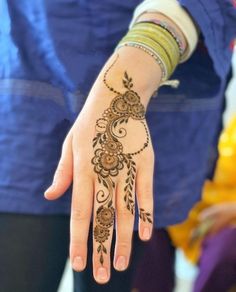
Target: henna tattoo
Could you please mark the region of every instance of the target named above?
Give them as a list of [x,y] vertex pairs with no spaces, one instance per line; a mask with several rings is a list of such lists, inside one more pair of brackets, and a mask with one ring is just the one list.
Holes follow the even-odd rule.
[[151,214],[147,212],[145,212],[145,210],[141,208],[139,210],[139,215],[140,219],[144,221],[144,222],[149,221],[147,222],[152,223],[152,221],[150,217],[151,217]]
[[[98,182],[105,188],[105,192],[102,188],[96,193],[96,200],[101,206],[97,209],[95,219],[96,224],[93,232],[95,240],[99,243],[97,251],[100,255],[100,263],[103,264],[104,260],[104,253],[106,254],[107,250],[103,243],[110,237],[110,228],[113,227],[114,221],[115,211],[113,207],[113,196],[115,185],[113,178],[117,176],[122,169],[126,166],[127,170],[127,177],[125,181],[124,194],[124,200],[127,208],[133,215],[135,210],[135,203],[132,195],[134,186],[136,171],[136,164],[132,157],[141,153],[149,144],[150,139],[148,129],[145,122],[145,109],[140,100],[140,96],[133,90],[133,80],[128,76],[127,72],[124,73],[123,84],[125,91],[123,94],[107,84],[107,75],[109,71],[115,64],[119,56],[117,54],[117,58],[105,72],[103,81],[107,88],[117,96],[110,102],[110,107],[104,111],[102,117],[97,120],[96,125],[96,129],[97,133],[93,140],[94,156],[91,161],[94,166],[94,170],[98,178]],[[140,121],[144,128],[146,133],[146,141],[140,149],[131,153],[124,153],[122,144],[119,140],[127,135],[127,131],[125,127],[130,118]],[[139,213],[139,217],[145,222],[152,223],[151,214],[140,208]]]

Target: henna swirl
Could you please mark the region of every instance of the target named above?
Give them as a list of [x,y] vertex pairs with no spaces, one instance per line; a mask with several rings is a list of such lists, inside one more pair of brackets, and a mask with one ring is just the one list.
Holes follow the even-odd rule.
[[[108,89],[116,95],[110,104],[110,107],[104,111],[102,117],[96,121],[96,129],[97,133],[93,140],[94,156],[91,161],[94,166],[94,172],[97,174],[99,183],[105,188],[105,192],[102,188],[96,194],[96,200],[101,206],[97,209],[95,220],[96,224],[93,231],[95,240],[99,243],[97,250],[100,256],[100,263],[103,264],[104,260],[104,256],[107,252],[104,242],[109,239],[110,233],[110,229],[114,223],[115,211],[113,207],[113,196],[115,185],[113,180],[125,166],[126,164],[127,174],[126,183],[124,189],[124,199],[127,209],[134,215],[135,205],[134,200],[132,195],[133,193],[136,171],[136,164],[133,159],[134,156],[142,152],[149,144],[149,133],[145,121],[145,109],[141,102],[140,96],[133,90],[133,82],[126,72],[124,73],[123,84],[125,92],[121,93],[108,85],[106,78],[108,72],[116,62],[119,56],[117,54],[117,58],[104,74],[104,83]],[[135,152],[131,153],[124,153],[122,144],[119,139],[121,139],[127,135],[127,131],[125,127],[130,118],[141,122],[145,128],[146,140],[141,148]],[[151,223],[150,214],[140,208],[139,216],[142,220]]]

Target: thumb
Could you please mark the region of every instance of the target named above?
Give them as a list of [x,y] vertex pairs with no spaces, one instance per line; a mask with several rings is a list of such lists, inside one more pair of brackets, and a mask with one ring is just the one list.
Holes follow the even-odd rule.
[[71,185],[73,176],[73,164],[72,143],[72,135],[69,133],[66,138],[63,144],[61,156],[56,170],[54,176],[53,181],[51,185],[45,192],[44,194],[45,198],[49,200],[53,200],[57,199],[62,196],[69,187]]

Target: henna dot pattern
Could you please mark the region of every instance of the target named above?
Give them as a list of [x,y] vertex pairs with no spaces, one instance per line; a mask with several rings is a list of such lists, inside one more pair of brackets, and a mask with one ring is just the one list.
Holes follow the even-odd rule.
[[[122,81],[124,89],[123,94],[107,84],[107,74],[117,61],[119,57],[117,54],[117,58],[105,72],[103,81],[105,85],[112,93],[116,95],[112,100],[109,107],[103,112],[102,117],[96,121],[96,134],[93,140],[94,155],[91,161],[94,167],[94,171],[97,175],[98,181],[101,186],[100,190],[96,194],[96,201],[100,205],[96,212],[95,219],[95,226],[93,232],[95,241],[99,243],[97,250],[100,262],[103,266],[104,260],[104,254],[107,254],[107,250],[104,244],[109,238],[110,234],[110,229],[114,224],[115,211],[113,207],[113,196],[115,188],[114,178],[118,175],[120,171],[126,167],[127,171],[127,176],[125,181],[124,194],[125,207],[134,215],[135,205],[133,194],[136,172],[136,164],[132,157],[138,155],[148,147],[150,141],[148,129],[145,120],[145,109],[141,102],[140,96],[134,90],[133,80],[129,76],[127,72],[124,72],[124,76]],[[146,140],[140,149],[132,153],[124,153],[122,143],[122,139],[128,135],[126,127],[130,119],[137,120],[143,125],[146,135]],[[152,223],[151,214],[144,211],[144,209],[139,209],[139,217],[145,222]]]

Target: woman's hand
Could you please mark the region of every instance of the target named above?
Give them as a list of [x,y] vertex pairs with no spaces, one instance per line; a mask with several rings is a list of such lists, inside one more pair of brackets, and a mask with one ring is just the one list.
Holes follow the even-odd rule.
[[[144,53],[132,48],[125,48],[126,52],[123,56],[121,50],[120,56],[113,56],[100,74],[91,91],[86,103],[63,143],[62,154],[54,178],[53,185],[45,192],[45,197],[50,200],[57,199],[65,192],[73,181],[73,187],[71,217],[71,229],[70,256],[73,267],[76,271],[81,271],[86,267],[87,253],[87,241],[91,218],[93,216],[93,273],[97,282],[104,283],[108,281],[110,276],[110,250],[114,221],[116,222],[116,241],[114,261],[114,267],[120,271],[125,270],[129,262],[134,221],[135,203],[135,193],[139,211],[139,235],[142,240],[149,240],[152,232],[153,212],[153,178],[154,156],[150,137],[145,118],[145,110],[149,99],[161,75],[160,68],[153,62],[152,58]],[[153,79],[149,78],[149,86],[143,86],[145,72],[138,72],[138,66],[149,66],[149,73],[155,74]],[[142,53],[141,61],[132,60],[134,53],[134,49],[139,60]]]
[[213,235],[217,233],[223,229],[231,225],[236,224],[236,202],[227,202],[229,203],[224,203],[216,205],[213,206],[208,208],[201,212],[199,219],[203,222],[210,220],[212,222],[211,227],[208,233],[208,234]]
[[[160,66],[153,57],[142,50],[131,47],[121,47],[118,55],[114,55],[108,60],[93,86],[84,106],[77,119],[67,136],[63,144],[62,153],[54,178],[54,182],[45,193],[45,197],[50,200],[57,199],[65,192],[73,181],[71,220],[70,258],[74,269],[80,271],[85,268],[87,257],[87,241],[91,217],[93,214],[93,273],[97,282],[104,283],[108,281],[110,276],[110,248],[114,222],[116,222],[116,241],[114,261],[114,267],[121,271],[126,269],[129,262],[134,221],[135,203],[135,194],[137,199],[139,214],[139,235],[142,240],[147,240],[151,237],[153,217],[153,177],[154,155],[148,128],[145,119],[145,111],[150,98],[160,83],[162,74]],[[182,43],[186,49],[186,42],[183,34],[171,20],[159,13],[149,14],[144,13],[140,18],[149,17],[164,20],[168,23],[177,31]]]

